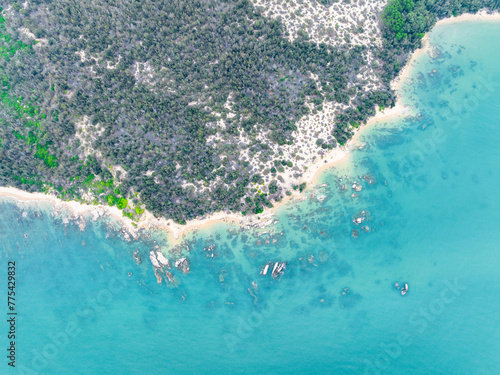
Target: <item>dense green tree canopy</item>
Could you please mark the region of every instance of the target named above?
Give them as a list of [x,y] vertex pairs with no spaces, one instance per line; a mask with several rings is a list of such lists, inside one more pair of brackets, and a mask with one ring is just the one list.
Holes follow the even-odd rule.
[[[346,142],[351,134],[348,127],[361,125],[375,110],[375,106],[391,106],[395,100],[389,84],[423,36],[439,18],[477,10],[484,5],[496,10],[499,2],[492,0],[391,0],[381,17],[384,23],[384,45],[371,47],[380,64],[377,71],[386,87],[366,93],[355,79],[365,63],[365,47],[348,44],[341,48],[310,42],[303,38],[290,42],[281,22],[263,17],[248,0],[93,0],[33,0],[23,4],[5,0],[0,21],[0,67],[1,89],[0,122],[0,183],[32,191],[53,189],[65,199],[80,199],[89,192],[97,202],[115,205],[134,218],[146,209],[181,222],[217,210],[259,212],[270,204],[269,197],[283,194],[275,177],[294,166],[293,161],[274,154],[270,145],[292,144],[297,121],[310,111],[309,106],[319,110],[326,101],[348,104],[347,109],[337,117],[334,136],[340,144]],[[244,151],[257,156],[251,160],[274,160],[274,168],[263,171],[242,157]],[[335,147],[335,141],[322,140],[316,143],[321,150]],[[270,176],[272,181],[261,189],[263,178],[261,174]],[[250,140],[248,145],[241,145],[240,137]]]

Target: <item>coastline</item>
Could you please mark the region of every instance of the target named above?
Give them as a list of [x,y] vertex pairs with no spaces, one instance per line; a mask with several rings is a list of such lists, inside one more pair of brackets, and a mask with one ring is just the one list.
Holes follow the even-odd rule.
[[[263,214],[244,216],[238,213],[216,212],[201,219],[195,219],[188,221],[186,225],[177,224],[170,219],[159,219],[146,210],[137,223],[123,216],[119,208],[102,205],[94,205],[84,204],[74,201],[64,201],[54,196],[38,193],[30,193],[13,187],[0,187],[0,198],[11,198],[23,202],[50,202],[54,207],[54,212],[63,209],[68,209],[74,217],[82,219],[86,215],[90,215],[94,221],[103,216],[108,216],[116,220],[134,237],[139,229],[151,229],[155,228],[164,230],[168,233],[169,243],[173,245],[179,243],[183,236],[187,233],[219,223],[234,224],[253,224],[265,222],[278,209],[294,199],[302,198],[303,194],[295,191],[291,196],[286,196],[272,208],[264,210]],[[309,186],[315,183],[318,177],[325,169],[333,166],[346,159],[349,155],[351,150],[355,148],[361,131],[378,122],[391,118],[412,113],[410,108],[403,105],[401,94],[398,90],[409,74],[417,58],[423,53],[429,50],[428,32],[422,40],[422,47],[412,53],[404,67],[391,83],[391,88],[396,91],[397,100],[394,107],[381,111],[377,108],[376,115],[369,119],[366,124],[357,129],[354,135],[346,144],[317,157],[302,175],[301,179],[296,183],[304,182]],[[467,14],[438,21],[433,28],[440,25],[468,21],[500,21],[500,13],[489,13],[485,11],[481,11],[476,14]],[[83,227],[79,226],[82,231],[86,225],[83,219]]]
[[467,13],[456,17],[452,17],[443,19],[438,21],[434,27],[438,25],[449,24],[458,22],[471,21],[500,21],[500,12],[490,12],[483,9],[474,14]]
[[83,230],[85,226],[85,221],[82,216],[89,214],[92,218],[95,221],[101,217],[108,216],[119,221],[121,225],[133,235],[135,235],[135,230],[131,220],[125,220],[119,208],[102,205],[95,205],[85,204],[75,201],[64,201],[54,196],[37,192],[33,193],[24,191],[13,187],[0,187],[0,200],[3,198],[9,198],[26,203],[37,203],[46,202],[52,204],[55,214],[63,210],[67,210],[71,212],[70,219],[80,219],[80,229]]

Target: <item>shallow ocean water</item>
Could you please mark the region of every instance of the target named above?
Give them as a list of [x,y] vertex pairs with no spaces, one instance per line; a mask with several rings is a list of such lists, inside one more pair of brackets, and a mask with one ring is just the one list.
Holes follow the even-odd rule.
[[[420,55],[402,88],[403,101],[417,111],[415,116],[397,118],[370,126],[358,138],[367,146],[353,152],[347,160],[323,172],[315,186],[305,191],[305,201],[287,204],[277,211],[278,224],[256,231],[220,224],[187,236],[184,244],[190,247],[191,272],[187,275],[172,270],[179,284],[176,289],[157,284],[147,255],[156,243],[170,249],[159,232],[130,243],[123,240],[116,225],[108,221],[88,222],[85,231],[51,216],[49,208],[18,204],[8,199],[0,200],[0,276],[5,280],[7,259],[17,260],[18,353],[16,373],[25,374],[263,374],[496,374],[500,372],[499,272],[500,260],[499,199],[500,123],[500,22],[464,22],[438,26],[430,33],[431,53]],[[287,271],[278,280],[258,275],[267,261],[288,261]],[[409,293],[402,297],[393,283],[409,283]],[[356,198],[351,198],[353,181],[358,181],[363,187]],[[132,252],[139,249],[144,261],[138,266],[133,261]],[[352,223],[365,210],[363,224]],[[215,243],[214,258],[205,248]],[[3,318],[0,329],[8,329]],[[317,196],[327,196],[321,203]]]

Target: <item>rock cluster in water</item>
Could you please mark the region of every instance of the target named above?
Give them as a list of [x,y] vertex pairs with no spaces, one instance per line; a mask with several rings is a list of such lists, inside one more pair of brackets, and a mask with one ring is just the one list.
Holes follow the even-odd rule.
[[271,276],[272,278],[276,279],[281,275],[283,274],[286,268],[286,262],[275,262],[273,267],[273,262],[268,262],[263,268],[260,272],[260,275],[265,276],[266,276],[272,266]]

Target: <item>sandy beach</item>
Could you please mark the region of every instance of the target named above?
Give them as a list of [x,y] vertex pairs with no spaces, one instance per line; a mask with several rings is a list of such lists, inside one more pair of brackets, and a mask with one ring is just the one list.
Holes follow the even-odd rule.
[[[0,187],[0,198],[12,198],[20,202],[36,204],[40,202],[47,202],[53,205],[55,213],[64,210],[69,211],[72,218],[77,218],[82,217],[88,214],[95,220],[106,215],[112,217],[116,220],[120,221],[127,231],[134,235],[137,229],[132,225],[132,221],[123,217],[122,213],[118,208],[102,205],[94,205],[84,204],[74,201],[64,201],[54,196],[41,193],[32,193],[11,187]],[[85,225],[83,220],[83,222],[79,228],[83,229]]]
[[84,204],[74,201],[64,201],[54,196],[41,193],[32,193],[11,187],[0,187],[0,198],[11,198],[21,202],[36,204],[42,202],[47,202],[54,206],[54,211],[67,210],[73,218],[82,217],[86,215],[90,216],[95,220],[101,217],[109,216],[121,223],[129,233],[133,236],[137,233],[138,229],[147,229],[158,228],[166,230],[172,235],[173,239],[179,239],[182,234],[186,231],[202,228],[218,222],[235,223],[245,221],[243,215],[234,215],[223,212],[218,212],[211,215],[202,220],[198,219],[192,220],[186,225],[183,226],[175,223],[171,220],[160,219],[156,218],[150,212],[145,211],[140,220],[133,225],[133,221],[123,216],[122,211],[117,208],[103,205],[92,205]]
[[485,10],[481,10],[475,14],[463,14],[459,16],[445,19],[438,21],[435,26],[440,25],[468,21],[500,21],[500,12],[495,12],[491,13]]
[[[197,230],[218,223],[223,223],[243,225],[243,224],[264,222],[272,216],[276,210],[283,206],[287,202],[302,197],[301,193],[294,191],[291,196],[286,196],[271,209],[266,209],[261,215],[249,215],[245,216],[235,213],[218,212],[208,215],[201,219],[190,220],[186,225],[181,225],[169,220],[156,218],[152,213],[145,211],[139,221],[134,223],[129,218],[123,217],[122,213],[118,208],[101,205],[97,206],[72,202],[63,201],[53,196],[40,193],[29,193],[16,188],[6,187],[0,187],[0,198],[10,197],[22,202],[29,202],[33,203],[47,201],[54,205],[55,211],[65,207],[76,217],[82,217],[89,214],[94,220],[104,216],[109,216],[119,221],[133,237],[140,228],[149,229],[157,228],[168,231],[171,244],[177,244],[187,232]],[[386,119],[411,113],[411,108],[405,107],[401,100],[398,90],[407,77],[417,58],[429,49],[428,33],[423,40],[422,47],[414,52],[409,61],[390,85],[397,93],[397,104],[392,108],[380,111],[358,130],[352,139],[344,146],[334,149],[315,159],[313,163],[307,166],[307,170],[302,174],[301,181],[311,185],[324,170],[347,158],[351,150],[356,147],[359,135],[364,129]],[[475,15],[467,14],[439,21],[435,26],[451,23],[469,21],[500,21],[500,13],[487,14],[484,10]],[[285,181],[290,185],[291,181]]]

